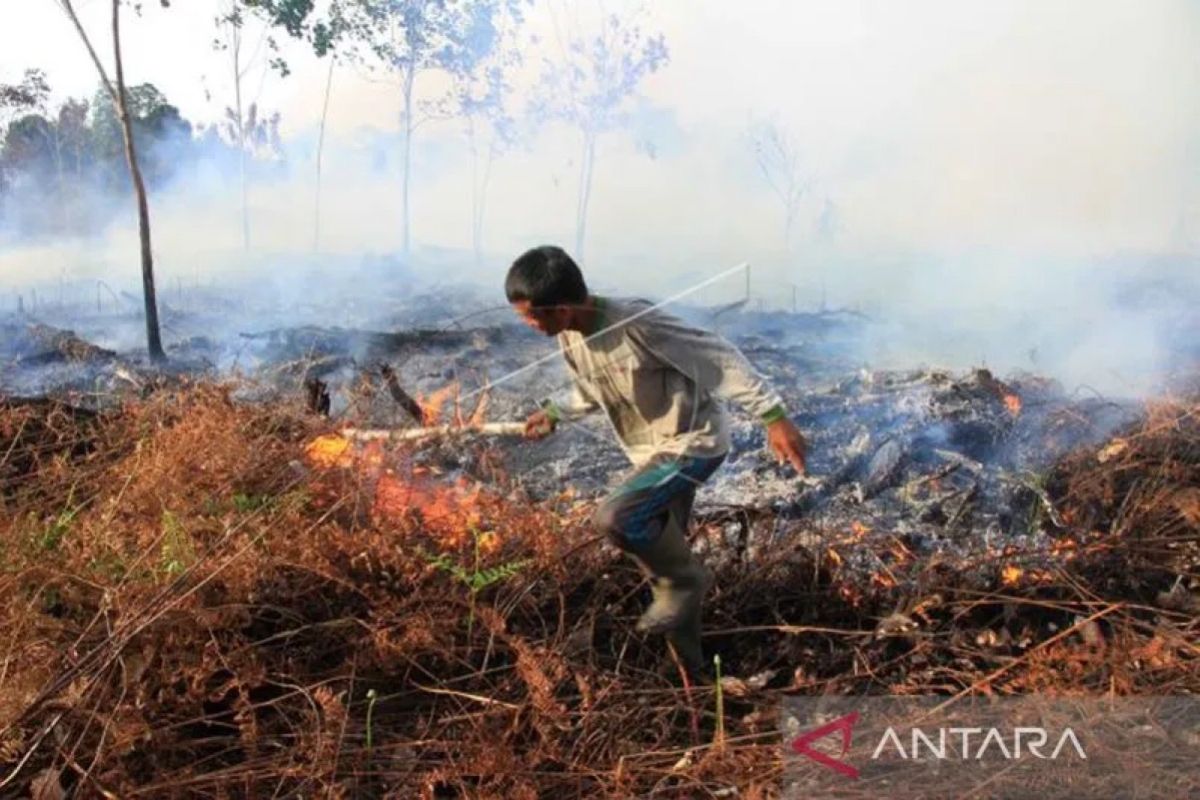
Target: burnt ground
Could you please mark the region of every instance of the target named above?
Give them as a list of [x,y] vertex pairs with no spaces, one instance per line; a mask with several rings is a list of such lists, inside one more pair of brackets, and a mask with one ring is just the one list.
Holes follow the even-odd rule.
[[[313,443],[344,428],[405,428],[415,423],[390,394],[378,368],[389,363],[404,390],[425,404],[443,391],[442,420],[455,416],[454,400],[550,351],[550,345],[459,289],[397,299],[385,315],[313,305],[300,325],[216,296],[165,313],[171,365],[153,370],[125,342],[136,340],[139,317],[54,309],[0,320],[0,442],[6,553],[0,585],[11,642],[0,755],[18,795],[36,778],[94,794],[241,796],[324,793],[393,797],[680,796],[777,796],[777,702],[787,694],[1170,693],[1200,690],[1195,664],[1200,442],[1194,403],[1117,401],[1034,374],[995,375],[985,369],[870,370],[858,345],[871,321],[853,313],[723,315],[715,322],[774,383],[810,439],[810,475],[801,481],[772,462],[755,421],[737,416],[734,454],[699,496],[696,546],[717,572],[705,646],[724,658],[730,743],[717,745],[712,686],[683,691],[659,644],[629,631],[646,594],[635,572],[586,529],[589,501],[620,475],[625,463],[598,416],[536,444],[463,435],[423,445],[348,445],[325,462],[313,461]],[[554,361],[488,393],[487,420],[519,419],[565,380]],[[329,418],[304,408],[315,380],[329,391]]]

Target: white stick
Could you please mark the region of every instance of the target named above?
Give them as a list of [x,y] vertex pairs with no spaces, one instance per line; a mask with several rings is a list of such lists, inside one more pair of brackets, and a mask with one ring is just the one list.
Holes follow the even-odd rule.
[[525,426],[524,422],[492,422],[471,426],[443,425],[428,427],[404,429],[359,429],[351,428],[343,429],[341,433],[347,439],[358,441],[373,441],[377,440],[398,441],[407,441],[464,434],[471,434],[487,436],[520,436],[524,434]]

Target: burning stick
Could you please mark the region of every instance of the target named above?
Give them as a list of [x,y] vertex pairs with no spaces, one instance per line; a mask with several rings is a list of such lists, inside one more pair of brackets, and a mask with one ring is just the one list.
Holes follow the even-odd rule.
[[305,381],[306,401],[308,409],[311,413],[316,413],[325,416],[329,416],[331,405],[331,400],[327,384],[317,378],[313,377]]
[[469,426],[453,425],[444,425],[407,429],[358,429],[350,428],[340,431],[346,439],[357,441],[374,441],[378,440],[399,441],[418,440],[428,438],[446,437],[469,433],[485,436],[520,436],[524,434],[525,426],[524,422],[492,422]]
[[394,370],[389,364],[381,364],[380,371],[384,379],[389,393],[394,400],[417,422],[424,422],[425,415],[421,407],[400,385]]

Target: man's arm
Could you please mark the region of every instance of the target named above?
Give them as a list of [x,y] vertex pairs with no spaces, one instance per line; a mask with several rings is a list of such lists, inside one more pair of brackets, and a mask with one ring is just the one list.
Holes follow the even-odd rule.
[[711,332],[692,327],[666,314],[651,312],[629,324],[629,335],[638,344],[660,360],[696,382],[701,387],[730,400],[768,424],[786,415],[782,399],[773,391],[740,351],[725,339]]
[[571,388],[566,398],[560,401],[549,398],[542,402],[542,407],[556,423],[563,420],[575,421],[599,409],[600,405],[586,395],[573,377]]
[[541,403],[541,408],[529,416],[525,423],[525,437],[530,438],[541,438],[552,433],[561,420],[575,421],[599,409],[600,405],[587,397],[576,380],[572,377],[572,385],[567,397],[558,402],[549,397]]
[[788,416],[781,397],[769,388],[763,378],[738,349],[725,339],[711,332],[692,327],[666,314],[649,313],[630,323],[629,335],[632,339],[660,360],[690,378],[702,387],[734,402],[758,418],[767,426],[768,444],[779,459],[789,461],[802,475],[805,470],[805,440]]

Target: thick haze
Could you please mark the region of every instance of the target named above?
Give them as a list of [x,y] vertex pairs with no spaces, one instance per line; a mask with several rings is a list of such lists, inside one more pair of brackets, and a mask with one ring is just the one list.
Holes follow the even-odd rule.
[[[1167,363],[1161,323],[1186,305],[1175,290],[1164,293],[1162,307],[1116,309],[1127,282],[1165,276],[1191,287],[1200,226],[1200,7],[1192,2],[1105,0],[1004,2],[705,1],[649,4],[640,16],[643,29],[664,32],[671,61],[644,83],[628,127],[600,138],[584,267],[597,286],[620,292],[667,292],[741,261],[753,263],[752,293],[770,307],[790,307],[794,283],[800,307],[853,306],[893,321],[868,357],[880,362],[940,361],[1038,369],[1114,391],[1145,391]],[[287,48],[294,73],[284,80],[261,69],[251,71],[251,99],[281,113],[289,178],[251,187],[254,252],[242,252],[237,177],[199,173],[150,198],[160,282],[251,269],[258,263],[311,258],[313,159],[326,67],[297,46]],[[547,127],[495,163],[484,234],[491,261],[475,269],[470,254],[470,162],[460,121],[421,126],[414,144],[412,231],[416,246],[462,249],[464,274],[499,284],[505,265],[518,250],[547,240],[572,244],[579,134],[561,127]],[[400,242],[399,91],[359,69],[339,67],[334,76],[323,183],[322,251],[344,255],[395,252]],[[126,17],[126,80],[153,82],[194,123],[212,122],[231,101],[228,61],[210,49],[217,3],[195,1]],[[132,289],[138,282],[132,198],[120,196],[129,220],[99,241],[0,242],[0,281],[10,289],[35,279],[105,275]],[[69,23],[51,0],[8,0],[20,6],[22,22],[0,30],[0,81],[15,81],[26,67],[43,67],[57,95],[92,95],[95,75]],[[809,185],[786,251],[782,207],[763,180],[746,139],[750,121],[772,118],[791,133]],[[530,15],[545,54],[554,57],[561,16],[542,3]],[[88,29],[104,37],[108,3],[82,3]],[[700,297],[715,303],[738,297],[742,283]]]

